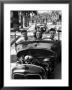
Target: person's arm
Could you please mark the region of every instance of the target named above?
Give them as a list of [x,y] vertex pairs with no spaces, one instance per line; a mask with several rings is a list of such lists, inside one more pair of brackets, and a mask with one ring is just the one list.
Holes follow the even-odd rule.
[[20,37],[16,42],[17,44],[24,40],[24,37]]

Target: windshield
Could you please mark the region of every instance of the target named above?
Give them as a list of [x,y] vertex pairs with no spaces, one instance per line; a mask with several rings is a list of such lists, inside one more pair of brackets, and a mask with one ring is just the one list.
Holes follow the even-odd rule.
[[24,55],[29,55],[29,54],[33,56],[34,57],[41,57],[39,58],[44,57],[42,58],[48,57],[55,56],[55,53],[49,50],[43,49],[25,49],[27,50],[23,50],[17,53],[17,57],[19,57],[23,55],[26,56]]

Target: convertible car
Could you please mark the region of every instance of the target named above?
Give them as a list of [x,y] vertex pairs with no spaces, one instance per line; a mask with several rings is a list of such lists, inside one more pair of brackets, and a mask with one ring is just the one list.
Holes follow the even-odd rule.
[[52,72],[57,64],[57,63],[59,60],[61,53],[61,42],[57,40],[58,41],[48,41],[44,40],[46,41],[27,41],[21,42],[18,44],[16,44],[17,57],[16,64],[12,69],[11,71],[11,75],[12,79],[48,79],[49,77],[49,73]]

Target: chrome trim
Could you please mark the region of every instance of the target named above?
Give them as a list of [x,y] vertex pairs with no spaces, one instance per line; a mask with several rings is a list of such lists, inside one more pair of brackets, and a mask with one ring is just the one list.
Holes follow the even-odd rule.
[[12,79],[14,79],[14,76],[15,74],[27,76],[29,75],[33,76],[31,75],[36,75],[40,77],[41,80],[42,78],[43,77],[39,74],[26,74],[26,75],[18,73],[16,73],[12,75]]

